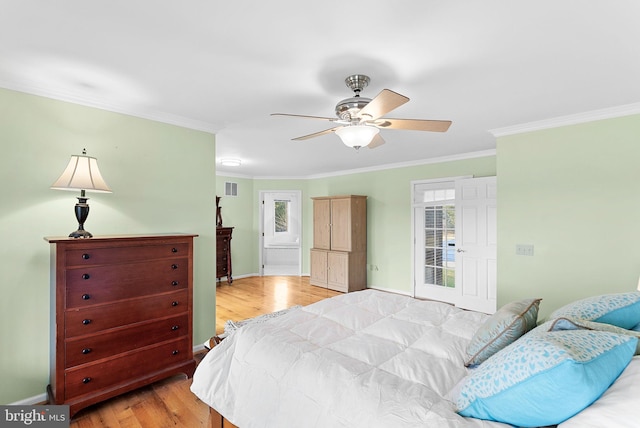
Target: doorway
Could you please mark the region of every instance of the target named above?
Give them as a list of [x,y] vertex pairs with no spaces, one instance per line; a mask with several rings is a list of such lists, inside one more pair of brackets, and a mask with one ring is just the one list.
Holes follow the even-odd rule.
[[301,276],[301,221],[302,215],[300,202],[301,198],[301,191],[260,191],[260,196],[261,217],[260,224],[260,265],[261,275],[266,276],[278,275],[289,276],[293,275]]
[[443,181],[412,182],[414,250],[414,293],[416,297],[432,299],[448,302],[460,307],[492,314],[496,309],[496,177],[477,178],[454,178]]

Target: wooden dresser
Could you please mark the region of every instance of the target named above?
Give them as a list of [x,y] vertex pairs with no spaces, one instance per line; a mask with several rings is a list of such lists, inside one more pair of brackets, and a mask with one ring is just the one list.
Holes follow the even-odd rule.
[[84,407],[172,375],[183,373],[191,378],[196,366],[193,356],[192,322],[193,266],[193,238],[198,235],[182,234],[136,235],[111,236],[76,239],[64,237],[46,237],[46,241],[50,243],[51,265],[51,333],[49,403],[69,405],[71,416]]
[[218,280],[226,276],[229,284],[233,283],[232,274],[231,243],[233,227],[216,227],[216,276]]
[[365,289],[367,285],[367,197],[358,195],[345,195],[347,196],[313,197],[313,247],[310,251],[310,284],[343,292],[349,292]]

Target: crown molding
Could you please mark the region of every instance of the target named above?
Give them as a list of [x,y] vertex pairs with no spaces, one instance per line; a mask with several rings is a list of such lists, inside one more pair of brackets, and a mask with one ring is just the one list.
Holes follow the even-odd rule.
[[323,178],[370,172],[409,167],[464,160],[483,157],[496,156],[496,149],[488,149],[490,150],[479,151],[439,157],[387,164],[371,167],[340,171],[334,173],[320,174],[309,176],[310,179]]
[[62,91],[5,81],[0,81],[0,87],[15,91],[71,103],[113,112],[186,128],[211,133],[215,133],[221,129],[221,126],[211,123],[191,119],[169,113],[131,107],[108,103],[103,100],[99,100],[95,98],[82,96],[66,91]]
[[640,103],[634,103],[625,105],[570,115],[563,116],[506,127],[493,129],[488,131],[495,137],[500,137],[565,126],[578,124],[636,114],[640,114]]
[[314,179],[335,177],[362,173],[417,166],[463,160],[485,157],[496,156],[496,149],[488,149],[490,150],[479,151],[447,156],[388,164],[371,167],[347,170],[339,171],[328,173],[294,177],[290,176],[249,176],[224,172],[217,169],[215,174],[218,176],[246,178],[257,180],[309,180]]

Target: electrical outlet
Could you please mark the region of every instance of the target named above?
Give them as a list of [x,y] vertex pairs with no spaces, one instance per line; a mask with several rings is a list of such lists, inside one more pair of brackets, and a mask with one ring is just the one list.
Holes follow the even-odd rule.
[[530,244],[517,244],[516,247],[516,255],[533,256],[534,254],[534,246]]

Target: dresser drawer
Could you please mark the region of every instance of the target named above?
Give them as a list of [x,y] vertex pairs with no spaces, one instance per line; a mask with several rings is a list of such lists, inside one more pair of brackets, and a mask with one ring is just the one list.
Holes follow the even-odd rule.
[[66,368],[87,363],[143,347],[178,338],[188,334],[190,327],[188,313],[164,319],[135,324],[129,327],[114,330],[104,333],[67,340],[65,344]]
[[135,263],[121,264],[116,267],[110,266],[90,266],[66,270],[66,308],[72,308],[111,302],[123,299],[187,288],[188,284],[189,262],[184,258],[172,258],[164,260],[155,260],[144,263]]
[[65,321],[65,333],[67,338],[93,333],[108,329],[158,318],[181,314],[189,310],[189,295],[187,289],[179,291],[135,299],[120,301],[116,303],[66,310],[64,315]]
[[115,388],[118,384],[131,382],[138,378],[149,376],[155,371],[163,369],[172,364],[183,363],[192,350],[187,337],[169,342],[165,342],[155,346],[142,349],[136,352],[120,355],[109,360],[81,366],[65,370],[65,401],[77,396],[91,393],[106,388]]
[[107,246],[103,247],[95,246],[88,248],[75,248],[66,250],[66,267],[77,266],[84,266],[108,264],[111,265],[115,264],[166,258],[179,257],[189,257],[189,242],[175,242],[175,243],[123,246],[112,247]]

